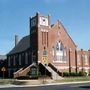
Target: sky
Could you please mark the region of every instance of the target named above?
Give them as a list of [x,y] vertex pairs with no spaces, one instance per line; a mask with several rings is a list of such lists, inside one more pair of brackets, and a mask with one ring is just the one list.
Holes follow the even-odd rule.
[[0,0],[0,55],[2,55],[6,54],[13,48],[15,44],[14,43],[14,39],[15,35],[18,35],[20,40],[23,36],[29,35],[29,17],[35,15],[37,11],[40,12],[41,15],[43,15],[47,16],[49,13],[51,17],[51,24],[56,23],[57,20],[60,20],[71,37],[75,43],[78,47],[78,49],[84,48],[82,49],[86,50],[90,49],[90,15],[90,0]]

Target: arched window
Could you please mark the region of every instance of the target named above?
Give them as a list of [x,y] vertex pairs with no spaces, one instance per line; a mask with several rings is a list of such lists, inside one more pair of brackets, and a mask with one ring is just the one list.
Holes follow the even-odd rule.
[[53,51],[52,49],[54,60],[54,61],[64,63],[66,60],[66,47],[65,49],[63,43],[59,41],[60,42],[57,42],[53,47]]
[[45,49],[43,52],[43,56],[47,56],[47,51]]
[[67,51],[65,47],[64,49],[64,53],[63,58],[64,56],[64,61],[68,60],[67,59]]

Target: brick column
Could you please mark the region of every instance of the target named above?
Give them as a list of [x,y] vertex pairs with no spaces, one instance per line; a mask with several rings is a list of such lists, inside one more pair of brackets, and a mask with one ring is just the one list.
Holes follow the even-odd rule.
[[77,74],[77,50],[75,50],[75,60],[76,72]]
[[69,48],[69,73],[71,73],[71,54],[70,56],[71,50]]
[[84,67],[83,63],[84,65],[83,60],[83,49],[81,49],[81,61],[82,73],[84,71],[83,67]]

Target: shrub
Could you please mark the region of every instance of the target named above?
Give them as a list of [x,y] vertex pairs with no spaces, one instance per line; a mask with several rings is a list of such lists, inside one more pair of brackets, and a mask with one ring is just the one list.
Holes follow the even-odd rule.
[[63,76],[65,77],[66,75],[66,77],[70,76],[70,73],[68,72],[63,72]]
[[79,74],[79,76],[87,76],[87,73],[83,71],[80,71]]
[[72,72],[71,71],[70,76],[77,76],[79,75],[75,72]]
[[70,72],[63,72],[63,76],[65,77],[74,76],[87,76],[87,73],[85,72],[80,71],[79,73],[74,72],[68,73]]

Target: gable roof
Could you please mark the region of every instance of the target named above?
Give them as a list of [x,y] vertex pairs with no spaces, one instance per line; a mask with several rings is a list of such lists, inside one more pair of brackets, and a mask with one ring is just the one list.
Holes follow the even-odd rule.
[[65,28],[62,23],[58,20],[56,23],[56,24],[54,24],[51,28],[55,27],[57,25],[57,23],[61,25],[68,36],[72,42],[75,46],[76,48],[77,46],[70,36]]
[[19,42],[7,55],[13,54],[25,51],[26,50],[30,47],[30,36],[29,35],[24,37],[19,41]]
[[69,37],[75,46],[76,48],[77,46],[70,36],[65,28],[61,22],[59,20],[59,22],[62,26]]

